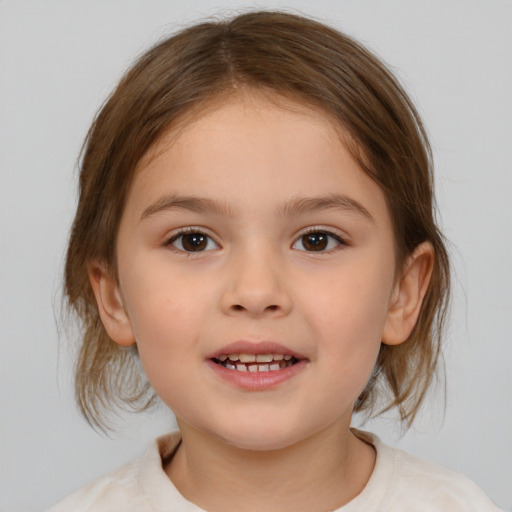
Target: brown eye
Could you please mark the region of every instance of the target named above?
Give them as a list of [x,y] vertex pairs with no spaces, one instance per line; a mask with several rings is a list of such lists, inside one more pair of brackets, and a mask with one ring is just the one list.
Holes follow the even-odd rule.
[[322,251],[326,249],[328,242],[328,238],[326,234],[321,232],[316,233],[312,233],[302,236],[302,244],[305,249],[309,251]]
[[337,236],[328,232],[318,231],[314,231],[301,236],[294,244],[292,248],[312,252],[320,252],[334,249],[344,242]]
[[169,242],[174,248],[187,252],[199,252],[206,251],[218,248],[218,245],[208,236],[199,232],[192,232],[188,233],[181,233],[172,238]]
[[182,245],[185,251],[201,251],[205,249],[207,245],[207,237],[201,234],[197,233],[187,234],[182,237]]

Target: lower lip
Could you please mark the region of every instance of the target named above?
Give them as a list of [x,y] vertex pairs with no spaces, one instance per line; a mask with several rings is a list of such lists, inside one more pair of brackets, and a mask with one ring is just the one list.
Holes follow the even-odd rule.
[[250,391],[257,391],[270,390],[277,387],[282,383],[292,378],[300,373],[307,367],[307,360],[300,360],[292,366],[278,370],[257,372],[243,372],[226,368],[210,360],[205,361],[213,371],[221,378],[230,384]]

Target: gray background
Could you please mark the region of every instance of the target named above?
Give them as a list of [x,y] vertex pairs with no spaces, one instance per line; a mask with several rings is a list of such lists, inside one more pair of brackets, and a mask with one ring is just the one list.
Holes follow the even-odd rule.
[[175,28],[212,14],[251,7],[282,7],[313,15],[359,38],[391,65],[419,106],[431,135],[437,167],[437,182],[443,229],[451,241],[456,274],[453,314],[446,347],[448,393],[443,421],[442,392],[433,395],[414,429],[400,439],[392,419],[382,419],[369,426],[385,440],[471,476],[503,509],[512,510],[512,277],[511,138],[512,108],[512,2],[503,0],[396,0],[341,0],[250,2],[207,0],[83,0],[0,0],[0,214],[1,218],[0,287],[0,511],[30,512],[44,509],[70,491],[140,453],[152,437],[173,427],[173,417],[162,409],[152,415],[130,416],[119,420],[120,434],[114,439],[103,438],[90,429],[78,415],[72,397],[72,351],[68,337],[59,334],[55,316],[59,317],[62,258],[75,201],[76,159],[91,118],[128,64],[145,48]]

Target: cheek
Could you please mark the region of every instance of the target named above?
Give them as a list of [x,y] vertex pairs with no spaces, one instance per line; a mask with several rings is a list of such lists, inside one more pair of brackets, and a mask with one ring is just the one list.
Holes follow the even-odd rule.
[[176,340],[182,339],[184,334],[190,330],[203,310],[211,293],[205,286],[171,266],[166,260],[165,251],[149,258],[139,258],[140,262],[135,258],[125,279],[121,284],[125,305],[131,321],[138,344],[171,344]]
[[[362,340],[367,339],[379,339],[387,317],[389,301],[393,283],[393,277],[391,272],[378,271],[369,265],[361,265],[361,272],[356,272],[353,268],[338,273],[337,278],[324,283],[323,289],[328,291],[316,294],[314,303],[310,303],[309,307],[314,309],[314,317],[318,319],[318,324],[331,332],[330,338],[334,339],[338,338],[351,339],[355,342],[357,338]],[[307,297],[305,297],[305,307],[307,307]]]
[[188,286],[176,280],[147,280],[147,274],[145,282],[138,281],[137,290],[131,288],[126,308],[131,322],[142,364],[148,378],[158,394],[162,393],[160,387],[167,385],[172,386],[190,370],[192,364],[198,360],[197,355],[199,351],[198,341],[201,337],[201,332],[209,303],[206,292],[198,295],[193,286]]
[[[197,346],[195,342],[198,338],[197,333],[186,326],[195,325],[194,318],[187,317],[184,311],[174,304],[162,308],[162,304],[157,305],[152,309],[148,304],[148,316],[143,319],[139,314],[136,325],[140,325],[141,329],[135,329],[138,351],[143,369],[154,391],[167,406],[174,410],[179,410],[183,406],[182,401],[188,396],[182,391],[184,385],[189,379],[197,360],[196,354]],[[157,316],[155,308],[159,308],[161,314]]]
[[361,262],[361,266],[352,266],[349,271],[340,271],[336,279],[329,282],[325,288],[330,291],[316,295],[312,317],[316,319],[313,325],[316,335],[322,344],[323,350],[319,347],[318,356],[333,375],[343,375],[342,379],[357,395],[364,388],[374,366],[381,344],[381,337],[387,317],[389,297],[391,292],[393,275],[385,267],[367,262]]

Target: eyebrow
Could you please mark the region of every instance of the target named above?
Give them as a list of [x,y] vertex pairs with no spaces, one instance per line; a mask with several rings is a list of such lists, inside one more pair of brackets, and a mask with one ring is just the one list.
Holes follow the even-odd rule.
[[[320,211],[332,209],[342,210],[350,213],[355,213],[363,216],[372,222],[376,222],[368,210],[358,201],[348,196],[334,194],[329,196],[297,198],[291,200],[283,204],[280,209],[281,215],[288,216],[292,216],[316,211]],[[225,202],[207,198],[191,196],[175,195],[171,195],[158,200],[145,209],[141,216],[141,221],[158,213],[176,208],[184,209],[198,213],[212,213],[232,217],[236,216],[236,212],[229,204]]]
[[159,199],[144,210],[141,216],[141,221],[160,212],[170,210],[176,208],[184,209],[198,213],[214,213],[227,216],[234,216],[236,212],[226,203],[211,199],[192,196],[174,195]]
[[358,201],[348,196],[344,195],[332,194],[332,195],[308,198],[296,198],[285,204],[282,209],[283,214],[291,216],[314,211],[320,211],[332,209],[342,210],[351,213],[355,213],[364,216],[371,222],[375,222],[375,220],[369,211]]

